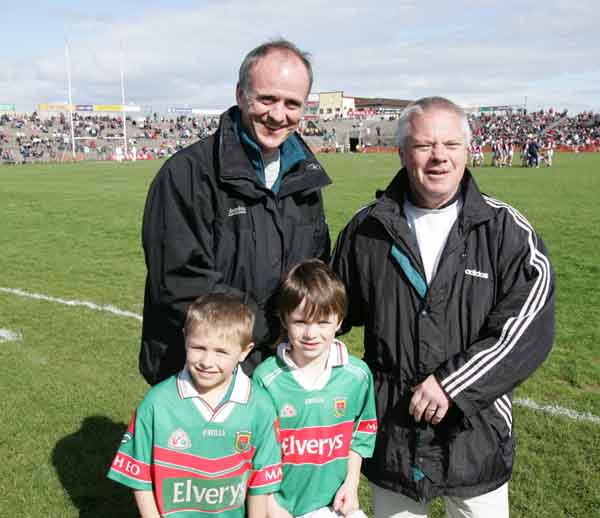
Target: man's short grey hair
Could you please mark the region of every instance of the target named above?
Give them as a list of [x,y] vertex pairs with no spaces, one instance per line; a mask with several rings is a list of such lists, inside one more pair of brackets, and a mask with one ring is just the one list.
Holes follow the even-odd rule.
[[459,116],[461,121],[465,138],[465,143],[468,148],[472,135],[466,112],[457,104],[443,97],[425,97],[411,103],[402,112],[398,122],[397,137],[398,148],[401,152],[405,151],[406,138],[410,136],[411,119],[415,116],[434,109],[449,111]]
[[238,87],[243,95],[247,96],[251,89],[251,70],[260,60],[272,52],[277,51],[294,55],[303,63],[307,71],[309,79],[309,85],[307,95],[311,90],[313,82],[313,75],[312,66],[310,60],[310,53],[302,51],[293,43],[284,39],[279,39],[267,42],[255,48],[247,54],[242,63],[239,70]]

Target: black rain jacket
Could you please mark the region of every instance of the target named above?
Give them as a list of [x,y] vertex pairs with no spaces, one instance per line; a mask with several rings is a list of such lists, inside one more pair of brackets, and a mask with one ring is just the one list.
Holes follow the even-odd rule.
[[[364,326],[365,360],[374,374],[379,427],[374,456],[364,461],[363,471],[371,482],[423,502],[442,495],[472,497],[492,491],[510,479],[515,451],[515,434],[512,411],[512,390],[536,370],[550,352],[554,336],[554,276],[543,242],[525,218],[513,207],[481,194],[468,170],[462,181],[464,206],[448,236],[435,276],[428,287],[416,240],[412,235],[402,209],[408,186],[407,172],[402,169],[378,200],[358,212],[339,236],[333,256],[333,266],[349,290],[349,313],[345,326]],[[414,387],[432,373],[454,403],[440,424],[416,423],[407,411]]]
[[330,240],[323,207],[321,188],[332,183],[322,167],[297,134],[307,156],[283,175],[278,193],[270,191],[259,180],[233,126],[233,108],[223,114],[215,134],[178,152],[163,165],[150,187],[144,211],[142,235],[147,271],[139,368],[144,378],[153,385],[179,371],[186,362],[182,330],[187,308],[198,296],[211,292],[229,292],[242,295],[257,312],[254,336],[256,349],[243,365],[249,375],[269,345],[276,341],[280,329],[274,306],[274,296],[283,274],[297,262],[310,257],[329,258]]

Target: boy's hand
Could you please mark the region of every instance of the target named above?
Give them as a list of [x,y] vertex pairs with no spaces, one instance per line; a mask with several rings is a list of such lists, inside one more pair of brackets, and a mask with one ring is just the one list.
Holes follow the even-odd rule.
[[273,494],[269,494],[267,502],[267,518],[293,518],[291,514],[284,508],[278,503]]
[[340,487],[336,493],[333,503],[333,507],[335,511],[345,516],[348,515],[354,511],[359,509],[358,486],[346,480]]

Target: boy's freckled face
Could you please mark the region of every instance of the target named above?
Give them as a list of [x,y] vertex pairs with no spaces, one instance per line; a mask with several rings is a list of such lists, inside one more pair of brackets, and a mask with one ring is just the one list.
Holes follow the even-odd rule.
[[226,339],[221,334],[197,328],[191,334],[186,337],[186,366],[189,371],[195,387],[201,395],[224,387],[228,385],[232,377],[233,372],[239,363],[243,361],[252,348],[249,346],[244,348],[239,344]]
[[302,366],[316,361],[323,360],[329,353],[330,346],[335,338],[335,335],[341,324],[340,319],[335,315],[330,315],[326,317],[322,317],[314,321],[310,321],[306,318],[303,301],[286,319],[285,325],[290,343],[292,346],[291,356],[297,365]]

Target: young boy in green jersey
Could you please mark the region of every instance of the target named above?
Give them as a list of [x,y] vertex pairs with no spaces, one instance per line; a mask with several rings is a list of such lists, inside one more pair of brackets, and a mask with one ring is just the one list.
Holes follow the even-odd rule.
[[280,420],[280,437],[282,448],[283,478],[280,489],[269,498],[269,515],[278,518],[300,517],[327,518],[364,514],[359,510],[358,489],[362,458],[372,456],[377,428],[372,375],[364,362],[349,354],[344,344],[334,337],[346,313],[347,301],[344,286],[327,265],[315,258],[298,264],[289,272],[281,287],[278,309],[288,339],[278,345],[277,354],[258,366],[253,376],[254,383],[266,389],[273,399]]
[[268,394],[256,387],[238,366],[252,349],[253,313],[238,297],[224,294],[209,294],[198,299],[189,308],[184,329],[186,353],[185,367],[180,373],[155,386],[147,393],[133,417],[107,476],[134,489],[135,499],[142,518],[155,518],[166,516],[177,518],[208,517],[244,518],[246,511],[249,518],[265,518],[267,508],[267,495],[278,489],[281,478],[281,453],[276,434],[276,415]]

